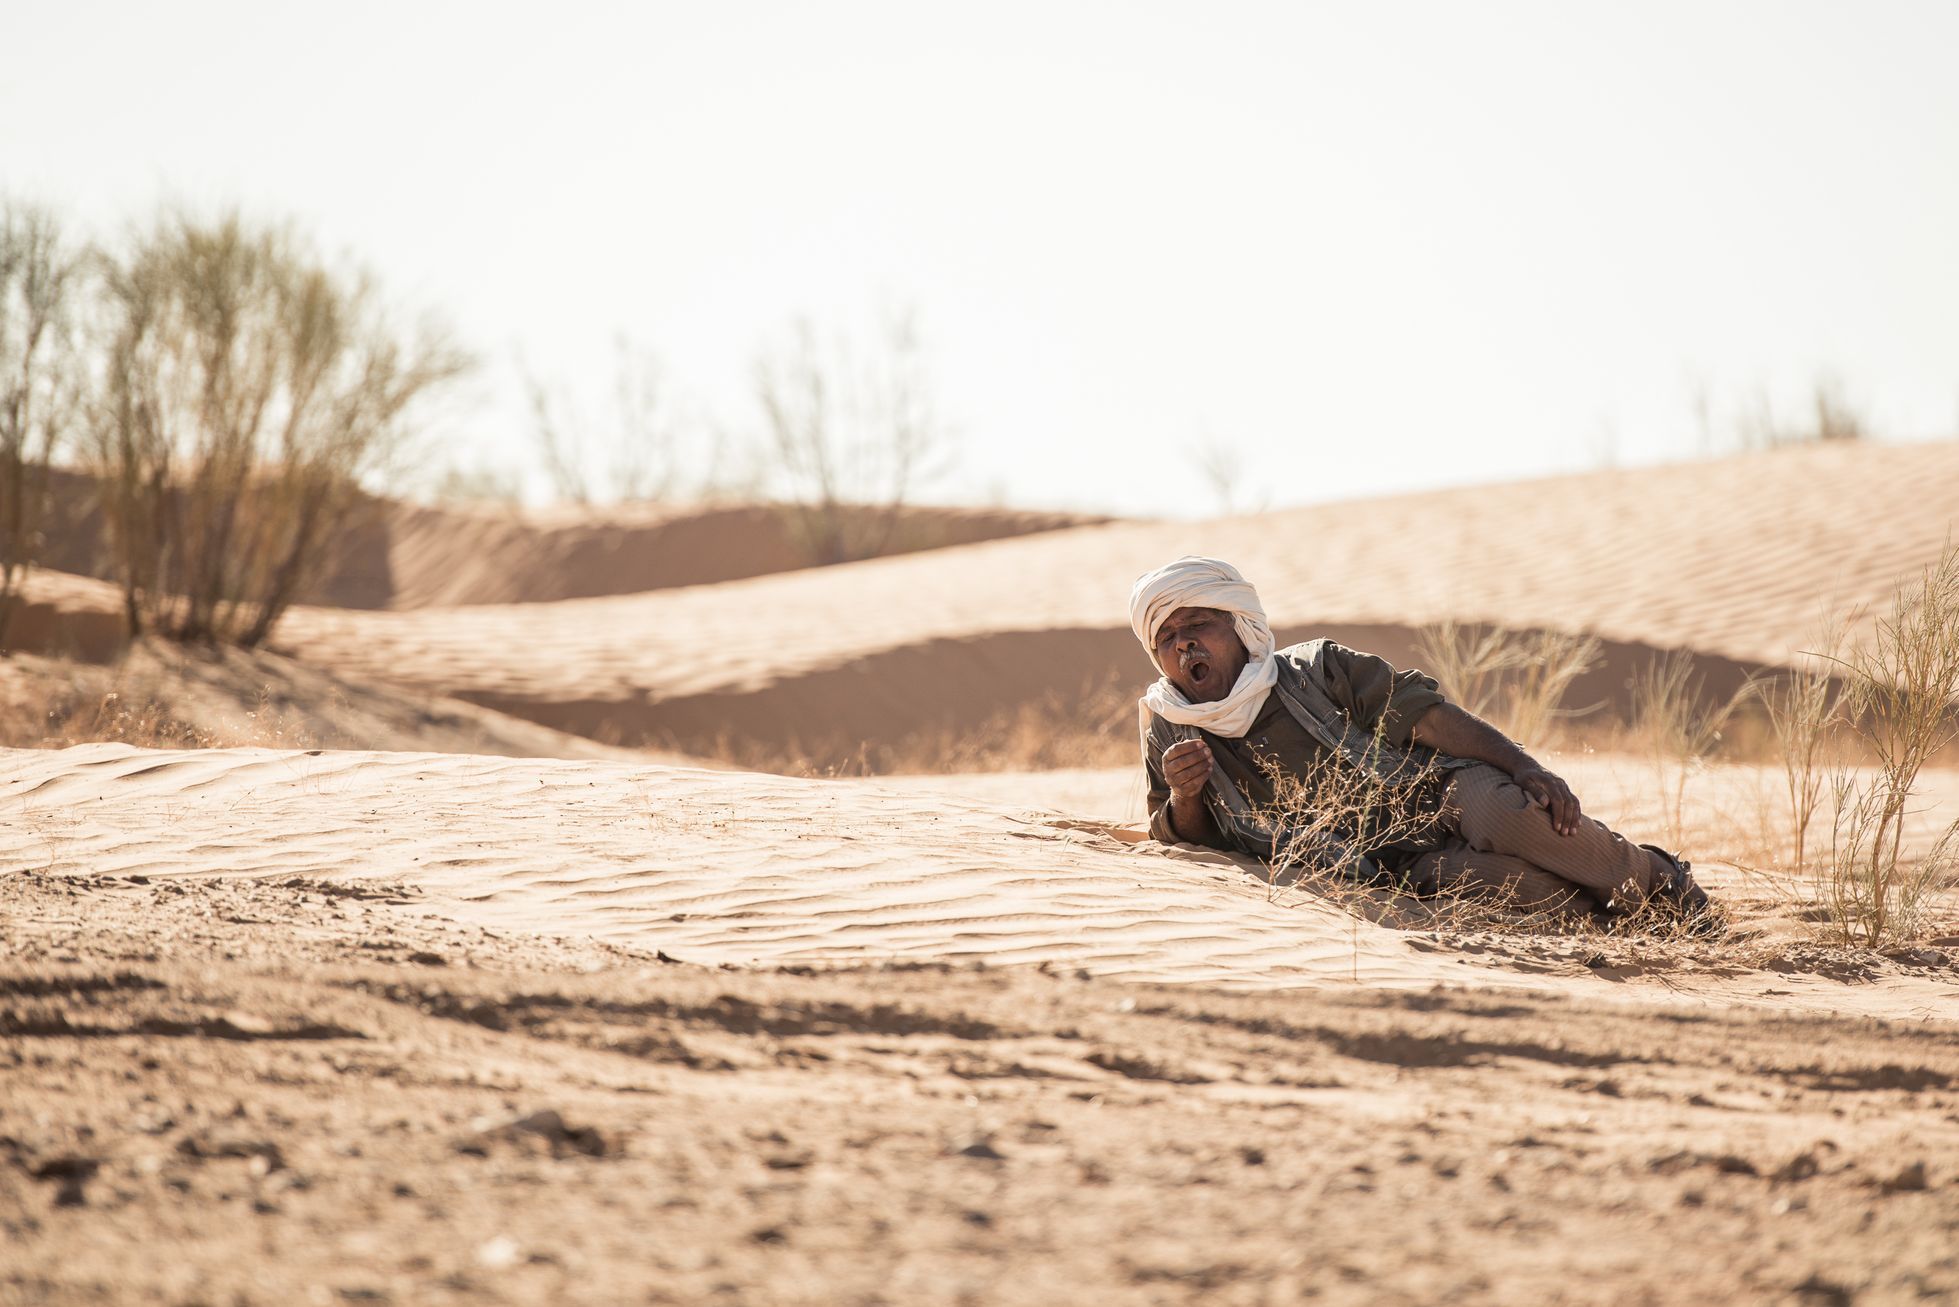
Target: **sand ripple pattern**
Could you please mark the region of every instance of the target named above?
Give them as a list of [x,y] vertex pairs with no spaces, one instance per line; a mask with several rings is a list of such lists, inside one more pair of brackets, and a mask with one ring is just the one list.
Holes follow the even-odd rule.
[[[1698,1005],[1740,1003],[1940,1020],[1959,1019],[1959,992],[1938,978],[1895,976],[1856,985],[1731,965],[1590,968],[1591,942],[1566,936],[1473,937],[1376,924],[1305,891],[1270,892],[1250,865],[1207,853],[1126,841],[1116,827],[975,797],[951,777],[885,782],[813,780],[610,761],[521,760],[473,755],[246,749],[159,751],[99,743],[58,751],[0,751],[0,870],[83,876],[294,878],[367,889],[409,912],[499,930],[604,941],[698,963],[741,967],[908,962],[1055,966],[1113,979],[1249,989],[1337,985],[1527,989],[1577,985],[1630,1001]],[[1582,773],[1587,792],[1637,818],[1608,772]],[[1718,870],[1709,881],[1723,896],[1743,887]],[[1101,783],[1112,803],[1123,779],[1110,772]],[[1080,774],[1072,790],[1090,795],[1093,773]],[[318,924],[295,918],[288,927],[301,937]]]
[[1176,860],[1055,819],[933,793],[690,769],[449,755],[254,750],[146,751],[116,744],[0,753],[0,866],[105,875],[362,878],[417,887],[431,911],[482,925],[599,938],[701,962],[770,965],[880,960],[1062,965],[1120,978],[1274,986],[1340,978],[1374,984],[1430,984],[1437,964],[1396,935],[1317,903],[1276,903],[1238,867],[1220,860]]

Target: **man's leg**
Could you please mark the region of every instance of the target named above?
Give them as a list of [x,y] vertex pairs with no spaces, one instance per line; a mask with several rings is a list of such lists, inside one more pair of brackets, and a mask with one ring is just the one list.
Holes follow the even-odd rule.
[[1572,882],[1512,855],[1476,851],[1460,838],[1451,838],[1442,848],[1419,857],[1409,870],[1411,878],[1420,884],[1436,886],[1441,893],[1520,911],[1576,920],[1592,919],[1599,902],[1591,893]]
[[1482,853],[1507,854],[1595,892],[1601,901],[1618,895],[1631,906],[1641,903],[1671,868],[1659,859],[1588,816],[1581,818],[1578,832],[1568,836],[1557,834],[1545,809],[1532,801],[1507,774],[1492,766],[1480,764],[1453,772],[1443,806],[1444,822],[1454,828],[1470,848]]

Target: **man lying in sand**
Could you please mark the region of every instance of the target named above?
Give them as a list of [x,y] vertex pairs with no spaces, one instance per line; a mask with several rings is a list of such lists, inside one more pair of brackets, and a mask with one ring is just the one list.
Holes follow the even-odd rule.
[[1164,843],[1188,842],[1267,859],[1298,857],[1277,814],[1286,777],[1338,776],[1351,767],[1373,770],[1361,792],[1377,796],[1378,807],[1336,834],[1318,831],[1306,865],[1336,866],[1367,883],[1498,896],[1524,909],[1677,919],[1700,931],[1718,928],[1719,916],[1683,861],[1652,845],[1636,845],[1586,815],[1567,784],[1488,723],[1446,701],[1432,678],[1320,638],[1277,651],[1257,593],[1232,566],[1218,560],[1187,556],[1137,580],[1131,595],[1132,628],[1162,674],[1140,701],[1152,838]]

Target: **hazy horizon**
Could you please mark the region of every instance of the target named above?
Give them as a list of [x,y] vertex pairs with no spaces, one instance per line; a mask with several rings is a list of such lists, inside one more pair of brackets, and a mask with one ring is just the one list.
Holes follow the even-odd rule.
[[1160,5],[1003,6],[972,17],[891,4],[563,7],[351,4],[325,24],[287,10],[210,2],[171,9],[80,3],[9,19],[15,69],[0,90],[0,192],[50,204],[90,234],[112,235],[165,201],[294,222],[372,270],[395,302],[441,314],[486,362],[456,428],[487,465],[534,462],[516,357],[597,405],[610,385],[618,333],[658,355],[680,403],[736,433],[751,424],[755,354],[801,318],[861,335],[881,305],[915,306],[933,363],[938,406],[960,433],[952,472],[917,498],[1148,514],[1206,514],[1218,506],[1192,459],[1200,445],[1232,450],[1247,470],[1242,504],[1275,506],[1690,456],[1727,442],[1763,398],[1793,423],[1813,384],[1829,379],[1885,438],[1959,436],[1959,81],[1948,74],[1959,10],[1940,5],[1717,4],[1586,10],[1546,4],[1362,12],[1253,3],[1189,14]]

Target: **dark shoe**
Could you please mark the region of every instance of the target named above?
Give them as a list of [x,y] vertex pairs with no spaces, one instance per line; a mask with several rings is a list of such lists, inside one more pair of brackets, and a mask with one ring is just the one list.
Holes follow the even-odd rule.
[[1726,928],[1723,916],[1710,897],[1691,875],[1691,864],[1677,855],[1653,845],[1645,844],[1640,847],[1665,862],[1669,868],[1657,881],[1648,897],[1648,905],[1680,922],[1690,934],[1706,936],[1719,934]]

